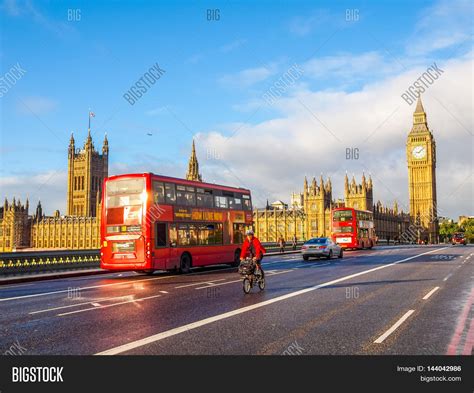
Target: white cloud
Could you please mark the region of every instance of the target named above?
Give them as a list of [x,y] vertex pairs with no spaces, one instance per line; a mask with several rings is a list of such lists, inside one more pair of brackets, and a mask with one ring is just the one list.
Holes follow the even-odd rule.
[[44,212],[50,215],[57,209],[61,210],[61,214],[65,214],[66,204],[67,182],[67,170],[62,168],[58,170],[52,170],[41,173],[28,174],[20,173],[12,175],[0,177],[0,188],[2,191],[2,197],[7,197],[10,203],[14,196],[17,200],[20,198],[23,204],[29,197],[30,205],[29,213],[33,214],[39,200],[41,200]]
[[[304,175],[319,177],[319,173],[332,174],[334,191],[334,197],[342,197],[343,176],[347,170],[350,174],[354,172],[359,181],[363,170],[373,173],[375,188],[375,198],[391,204],[396,198],[402,207],[406,208],[408,201],[408,184],[405,151],[406,137],[411,128],[414,105],[409,106],[400,96],[412,82],[417,79],[425,67],[414,67],[407,71],[379,81],[364,85],[361,89],[350,93],[342,91],[312,91],[303,86],[275,103],[274,107],[279,113],[278,117],[257,124],[247,123],[239,124],[240,130],[230,140],[225,137],[235,127],[227,126],[199,134],[197,144],[200,156],[205,155],[207,151],[215,151],[219,159],[204,160],[203,176],[225,184],[234,184],[252,189],[257,205],[262,206],[267,198],[289,201],[291,191],[301,190]],[[446,215],[454,217],[464,213],[473,213],[472,168],[469,159],[473,157],[472,133],[473,127],[472,88],[472,53],[466,57],[449,61],[439,65],[445,71],[422,97],[437,144],[437,166],[439,209]],[[345,148],[357,147],[361,150],[359,161],[345,160]]]
[[318,28],[326,28],[329,26],[333,26],[335,20],[343,20],[344,16],[343,14],[339,15],[334,15],[330,14],[327,10],[322,9],[318,9],[313,12],[309,15],[296,17],[292,18],[289,23],[289,29],[291,33],[297,36],[305,36],[311,33]]
[[20,13],[20,9],[17,1],[15,0],[4,0],[1,7],[8,15],[13,16],[18,16]]
[[199,63],[204,57],[205,56],[201,53],[198,53],[191,56],[185,61],[186,63],[195,64]]
[[473,16],[473,4],[471,0],[444,0],[438,2],[430,8],[424,9],[412,35],[408,40],[407,45],[407,52],[410,54],[424,54],[439,50],[453,47],[465,43],[472,46]]
[[303,64],[302,67],[306,75],[316,79],[330,79],[334,84],[349,79],[367,79],[368,77],[381,76],[401,70],[402,66],[394,61],[387,62],[381,54],[374,51],[354,55],[349,53],[343,53],[329,56],[314,58]]
[[244,45],[248,41],[244,39],[237,39],[233,41],[221,46],[220,49],[220,51],[224,53],[228,53]]
[[228,74],[223,76],[218,79],[218,82],[222,85],[228,87],[233,87],[246,88],[255,84],[261,82],[265,80],[271,76],[276,74],[277,70],[277,66],[273,63],[267,65],[254,68],[249,68],[233,74]]
[[31,115],[40,115],[48,113],[56,109],[58,105],[56,101],[46,97],[25,97],[18,100],[17,105],[17,109],[19,113]]
[[152,109],[146,111],[145,114],[149,116],[156,116],[165,113],[167,113],[167,109],[165,106],[161,106],[161,107],[152,108]]

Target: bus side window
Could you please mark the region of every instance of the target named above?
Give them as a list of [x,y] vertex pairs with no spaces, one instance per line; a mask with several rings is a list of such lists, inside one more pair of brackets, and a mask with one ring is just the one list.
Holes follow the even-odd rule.
[[153,190],[153,203],[157,204],[156,203],[161,204],[165,203],[165,190],[164,185],[162,182],[154,181],[152,186]]
[[170,224],[169,227],[169,246],[172,247],[176,247],[177,245],[177,238],[178,240],[176,224]]
[[176,200],[175,185],[171,183],[165,183],[166,203],[173,204],[175,204]]
[[155,224],[155,247],[166,247],[167,245],[167,224],[165,223],[158,222],[156,223]]

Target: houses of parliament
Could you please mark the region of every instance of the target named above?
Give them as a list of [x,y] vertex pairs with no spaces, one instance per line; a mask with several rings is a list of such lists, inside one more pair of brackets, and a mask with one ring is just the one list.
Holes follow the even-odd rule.
[[[330,225],[331,209],[344,206],[373,211],[375,231],[379,239],[396,240],[415,227],[417,240],[425,240],[438,243],[438,232],[436,182],[436,144],[432,133],[428,126],[427,116],[419,97],[413,116],[413,126],[407,137],[406,148],[409,194],[409,212],[400,211],[397,203],[390,207],[385,206],[379,201],[374,203],[373,181],[363,174],[359,184],[353,176],[350,181],[346,173],[344,180],[344,199],[334,199],[331,179],[304,179],[302,192],[292,194],[290,205],[277,201],[262,208],[254,208],[253,217],[256,235],[264,242],[272,242],[283,236],[287,241],[296,236],[299,240],[317,236],[330,236]],[[100,247],[100,219],[102,184],[108,173],[109,144],[106,135],[100,153],[94,146],[89,128],[87,137],[82,148],[77,148],[72,134],[68,149],[67,212],[63,217],[58,210],[53,216],[44,216],[40,201],[33,214],[29,215],[29,201],[22,203],[14,198],[10,203],[6,198],[0,209],[0,253],[24,249],[96,249]],[[195,149],[193,141],[186,179],[202,181]]]

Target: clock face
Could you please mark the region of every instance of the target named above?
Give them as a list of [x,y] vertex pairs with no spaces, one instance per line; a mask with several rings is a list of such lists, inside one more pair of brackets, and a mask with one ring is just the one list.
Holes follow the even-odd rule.
[[415,146],[412,150],[412,156],[416,159],[421,159],[425,157],[426,155],[426,148],[427,147],[418,145],[419,146]]

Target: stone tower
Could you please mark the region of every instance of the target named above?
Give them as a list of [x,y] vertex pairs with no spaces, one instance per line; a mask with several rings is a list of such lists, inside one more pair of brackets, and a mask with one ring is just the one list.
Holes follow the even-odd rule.
[[320,176],[319,185],[314,177],[310,186],[305,176],[303,194],[303,205],[306,216],[305,225],[306,226],[305,231],[306,238],[321,236],[330,236],[330,222],[332,202],[332,185],[330,179],[324,182],[322,175]]
[[431,242],[438,242],[437,200],[436,189],[436,144],[432,133],[428,127],[426,113],[423,107],[420,95],[418,99],[415,111],[413,115],[413,125],[411,130],[407,137],[406,150],[408,169],[410,214],[412,222],[419,228],[418,237],[422,240],[428,239]]
[[27,199],[25,204],[23,204],[18,200],[17,202],[14,197],[12,203],[9,203],[7,199],[5,199],[3,206],[0,207],[0,252],[6,252],[13,251],[30,246],[30,219],[28,215],[29,203]]
[[364,173],[362,176],[362,180],[361,184],[357,184],[353,175],[352,180],[349,184],[349,179],[346,173],[344,183],[344,198],[346,207],[350,207],[361,210],[366,210],[373,211],[373,185],[372,180],[370,175],[367,181]]
[[67,200],[67,216],[80,216],[95,217],[97,213],[98,196],[101,197],[103,180],[108,176],[108,160],[109,150],[107,136],[105,134],[102,150],[102,154],[95,150],[89,128],[87,138],[82,149],[76,149],[73,133],[71,135],[68,152],[68,177]]
[[193,139],[192,148],[192,152],[189,161],[188,166],[188,170],[186,175],[186,179],[189,180],[198,181],[202,182],[202,178],[200,173],[199,172],[199,164],[197,158],[195,147],[195,143]]

